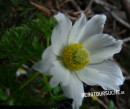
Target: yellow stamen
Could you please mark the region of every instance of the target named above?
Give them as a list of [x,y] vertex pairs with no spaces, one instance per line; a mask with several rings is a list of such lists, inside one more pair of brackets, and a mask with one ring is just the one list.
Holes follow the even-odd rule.
[[76,43],[74,44],[69,46],[65,48],[64,54],[63,57],[64,62],[66,66],[70,69],[74,71],[83,69],[84,67],[90,63],[89,58],[89,53],[87,49],[86,50],[82,44],[80,44],[80,45]]
[[96,101],[98,98],[98,96],[95,96],[91,98],[93,99],[91,100]]
[[19,71],[23,71],[24,69],[20,67],[19,70]]

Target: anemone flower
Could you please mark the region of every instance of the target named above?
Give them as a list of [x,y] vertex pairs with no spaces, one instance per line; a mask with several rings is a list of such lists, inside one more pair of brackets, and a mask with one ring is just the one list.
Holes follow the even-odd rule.
[[39,71],[44,74],[51,75],[53,76],[50,81],[50,86],[53,88],[60,84],[62,88],[64,93],[68,98],[72,98],[73,100],[73,109],[79,109],[82,103],[83,98],[80,93],[84,93],[83,82],[87,84],[92,86],[95,85],[100,86],[105,90],[120,90],[120,85],[122,85],[124,81],[124,78],[120,69],[117,65],[109,60],[108,59],[112,58],[114,54],[119,53],[122,47],[122,43],[124,43],[120,40],[117,40],[113,37],[107,34],[102,34],[106,18],[106,16],[104,15],[96,15],[89,20],[88,21],[83,13],[82,13],[80,18],[76,21],[74,25],[72,27],[72,23],[68,17],[61,13],[58,13],[58,14],[54,16],[58,23],[56,27],[55,27],[51,37],[51,44],[44,52],[42,56],[42,60],[35,64],[33,67],[35,70]]
[[20,67],[17,71],[16,73],[16,77],[18,77],[22,75],[26,75],[27,73],[24,69]]

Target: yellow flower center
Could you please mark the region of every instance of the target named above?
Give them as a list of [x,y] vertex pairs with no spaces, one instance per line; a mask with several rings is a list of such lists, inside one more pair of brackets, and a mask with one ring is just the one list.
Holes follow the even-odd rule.
[[20,66],[19,71],[23,71],[23,67],[22,69]]
[[86,50],[82,44],[80,44],[80,45],[76,43],[74,44],[69,46],[65,48],[64,54],[63,55],[63,59],[66,66],[70,69],[74,71],[83,69],[83,68],[89,64],[90,63],[89,58],[90,55],[87,49]]

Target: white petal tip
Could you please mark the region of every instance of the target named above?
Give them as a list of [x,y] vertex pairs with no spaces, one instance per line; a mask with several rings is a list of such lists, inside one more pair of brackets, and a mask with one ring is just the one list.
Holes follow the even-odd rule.
[[123,43],[123,41],[122,40],[118,40],[121,46]]
[[58,12],[60,13],[58,13],[55,15],[54,16],[55,20],[56,19],[60,16],[62,16],[62,13]]
[[85,16],[85,14],[83,13],[81,13],[81,16]]
[[54,18],[57,20],[61,20],[63,17],[67,17],[62,13],[60,12],[55,15],[54,14]]
[[107,16],[106,18],[106,15],[102,14],[103,15],[96,15],[94,16],[96,19],[104,24],[106,20]]
[[50,83],[50,87],[53,88],[55,87],[59,84],[59,80],[58,82],[55,77],[52,77],[49,83]]
[[125,79],[122,75],[122,83],[119,85],[123,85],[125,81]]
[[31,67],[35,70],[38,71],[37,64],[35,64]]
[[100,15],[102,20],[105,22],[107,17],[105,16],[107,15]]

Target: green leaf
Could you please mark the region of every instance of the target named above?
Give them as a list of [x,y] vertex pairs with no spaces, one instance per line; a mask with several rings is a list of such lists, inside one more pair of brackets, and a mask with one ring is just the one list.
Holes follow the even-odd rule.
[[[30,94],[30,88],[33,92],[35,89],[35,87],[32,88],[31,85],[30,86],[29,90],[27,90],[24,88],[23,87],[29,84],[30,84],[34,84],[30,81],[33,81],[39,74],[40,73],[35,73],[34,75],[29,72],[28,73],[27,77],[23,78],[20,78],[16,77],[16,71],[24,64],[25,64],[30,67],[37,61],[41,59],[43,51],[44,51],[44,46],[46,46],[46,39],[49,43],[49,39],[51,36],[51,34],[56,23],[54,19],[53,20],[51,19],[49,20],[43,17],[41,17],[37,19],[31,21],[31,23],[25,24],[20,25],[22,26],[15,27],[15,26],[4,32],[4,34],[0,33],[0,58],[1,62],[0,71],[0,80],[1,80],[0,84],[0,88],[2,89],[9,88],[11,92],[11,96],[10,94],[9,98],[3,90],[0,90],[1,95],[0,96],[1,97],[0,100],[6,100],[0,104],[13,105],[19,104],[18,105],[22,104],[25,100],[26,99],[32,97],[32,95],[36,95],[34,93]],[[32,99],[32,102],[30,101],[29,100],[27,104],[34,104]],[[54,94],[58,93],[58,89],[56,89]],[[51,92],[53,90],[47,90],[47,91]],[[28,78],[28,80],[27,81],[24,79]],[[25,83],[21,83],[24,81],[26,81]],[[38,92],[39,96],[41,95]],[[46,87],[49,87],[49,83],[48,86]],[[21,88],[22,90],[19,89]],[[27,94],[29,93],[30,95]]]
[[111,100],[109,105],[109,109],[115,109],[115,106],[113,101]]
[[23,84],[21,85],[20,89],[24,88],[26,85],[27,85],[41,73],[39,72],[36,73]]
[[56,86],[53,90],[54,95],[56,95],[61,91],[60,86]]

